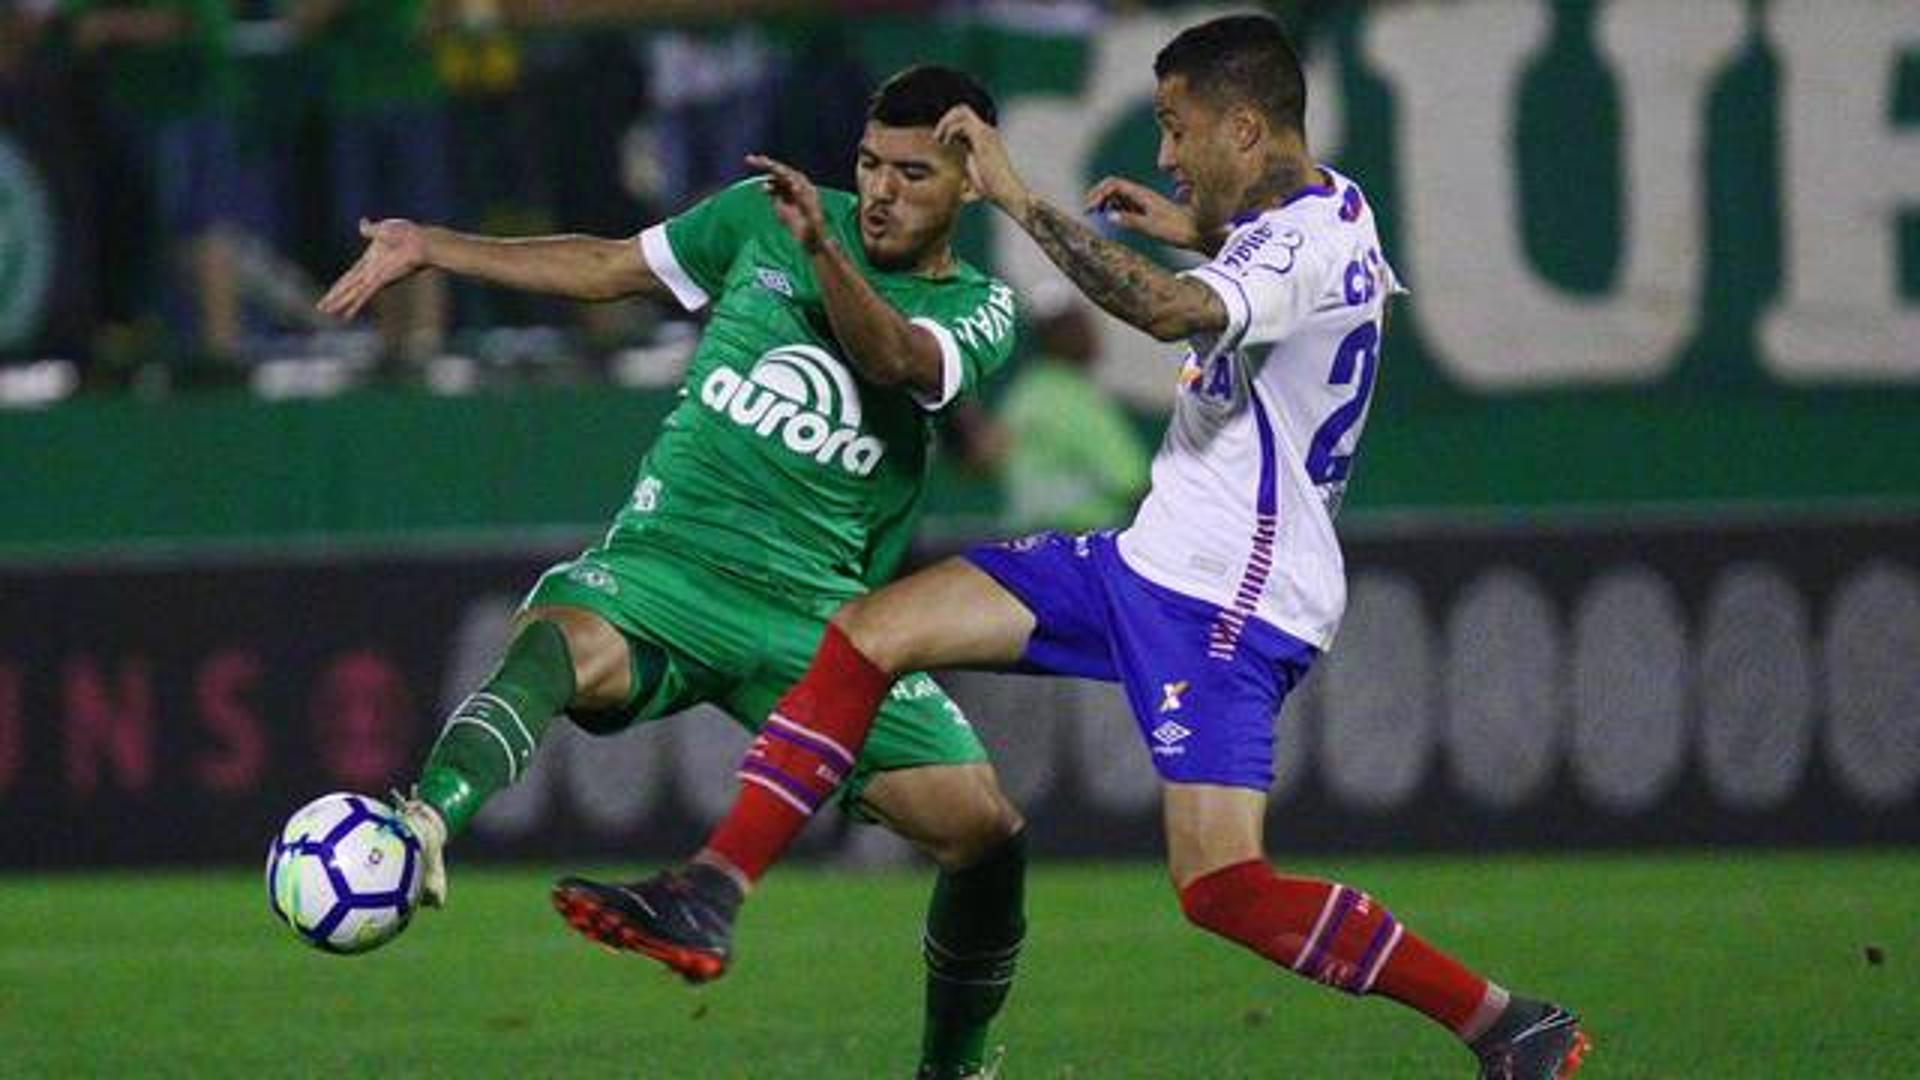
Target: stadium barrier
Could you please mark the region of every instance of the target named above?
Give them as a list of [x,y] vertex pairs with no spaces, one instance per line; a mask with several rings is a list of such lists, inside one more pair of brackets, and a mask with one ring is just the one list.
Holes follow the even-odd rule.
[[[1351,612],[1337,646],[1278,721],[1282,751],[1270,834],[1277,849],[1357,850],[1716,844],[1867,844],[1920,842],[1920,668],[1920,517],[1873,520],[1428,528],[1403,534],[1377,527],[1350,542]],[[326,789],[383,792],[411,774],[450,707],[490,668],[521,590],[547,562],[541,554],[404,556],[0,571],[0,815],[34,825],[0,834],[0,867],[252,859],[286,811]],[[745,735],[715,715],[682,717],[607,740],[560,728],[524,781],[489,807],[468,850],[484,855],[664,856],[684,849],[726,802]],[[1140,738],[1112,686],[993,674],[942,676],[992,747],[1007,788],[1034,819],[1041,850],[1072,855],[1150,855],[1158,848],[1155,782]],[[818,827],[807,844],[816,853],[888,861],[901,849],[877,830]]]

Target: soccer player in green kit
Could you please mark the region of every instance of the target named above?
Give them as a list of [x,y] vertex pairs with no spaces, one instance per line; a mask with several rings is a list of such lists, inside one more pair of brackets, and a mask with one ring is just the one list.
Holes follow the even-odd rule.
[[[992,117],[993,102],[973,80],[956,70],[925,65],[895,75],[873,96],[857,159],[857,194],[816,189],[803,174],[766,158],[747,159],[763,172],[626,241],[571,235],[512,240],[463,235],[395,219],[362,226],[368,249],[320,301],[323,312],[351,318],[383,287],[429,266],[507,286],[590,300],[648,293],[711,312],[677,406],[641,463],[631,495],[600,544],[544,573],[526,600],[497,673],[458,707],[432,749],[404,815],[424,843],[428,904],[445,902],[444,846],[492,795],[522,775],[552,716],[563,711],[588,732],[605,733],[710,701],[757,731],[784,687],[803,674],[833,609],[889,578],[902,558],[922,501],[935,414],[1005,363],[1016,315],[1010,289],[954,256],[949,244],[962,206],[976,199],[958,151],[935,142],[933,124],[960,103]],[[926,925],[927,991],[921,1077],[979,1075],[988,1025],[1006,997],[1023,933],[1024,832],[971,727],[935,682],[920,674],[896,686],[868,746],[850,766],[850,803],[926,851],[941,867]],[[580,932],[612,946],[648,952],[626,929],[631,895],[620,887],[567,878],[554,888],[554,905]],[[719,976],[725,958],[689,978]]]

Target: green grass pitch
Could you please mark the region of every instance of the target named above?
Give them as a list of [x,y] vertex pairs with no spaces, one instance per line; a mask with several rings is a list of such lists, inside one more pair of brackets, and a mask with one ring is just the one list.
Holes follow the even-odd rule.
[[[301,946],[269,916],[256,872],[0,877],[0,1075],[297,1076],[907,1077],[915,1058],[919,1003],[918,919],[929,878],[924,871],[848,873],[793,867],[777,872],[742,916],[735,971],[716,985],[692,990],[643,961],[598,950],[570,933],[546,905],[549,870],[454,867],[451,908],[424,914],[395,944],[363,957],[331,957]],[[1732,851],[1665,856],[1300,860],[1299,868],[1368,888],[1408,924],[1510,986],[1549,992],[1582,1011],[1598,1046],[1581,1078],[1919,1077],[1920,1060],[1920,853],[1781,854]],[[1030,936],[1017,991],[997,1031],[1008,1078],[1468,1077],[1472,1063],[1445,1035],[1404,1008],[1315,988],[1184,926],[1156,864],[1041,864],[1030,882]]]

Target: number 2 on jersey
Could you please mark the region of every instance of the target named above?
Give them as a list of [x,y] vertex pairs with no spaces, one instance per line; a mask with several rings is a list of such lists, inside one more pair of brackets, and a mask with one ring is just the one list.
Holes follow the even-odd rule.
[[1345,480],[1351,466],[1351,453],[1336,453],[1335,449],[1346,434],[1364,414],[1374,383],[1379,352],[1380,336],[1378,324],[1370,320],[1359,325],[1342,340],[1336,349],[1328,376],[1328,385],[1343,386],[1355,383],[1358,366],[1357,388],[1352,398],[1331,413],[1313,434],[1305,469],[1314,484],[1323,485]]

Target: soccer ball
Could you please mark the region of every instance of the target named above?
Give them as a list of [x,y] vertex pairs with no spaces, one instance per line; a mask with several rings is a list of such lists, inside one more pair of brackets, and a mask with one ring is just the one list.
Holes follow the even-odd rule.
[[310,945],[334,953],[358,953],[372,949],[396,937],[410,921],[421,895],[420,843],[393,810],[376,800],[351,793],[332,793],[316,799],[296,811],[270,845],[266,865],[266,885],[271,911]]

